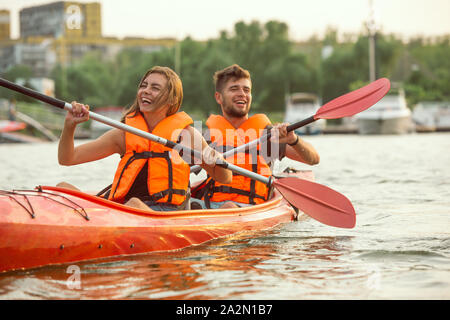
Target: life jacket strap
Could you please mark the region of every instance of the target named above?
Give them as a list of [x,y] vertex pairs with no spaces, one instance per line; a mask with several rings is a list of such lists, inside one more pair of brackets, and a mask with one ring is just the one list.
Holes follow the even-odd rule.
[[203,189],[200,194],[198,198],[204,198],[205,205],[209,210],[211,207],[211,199],[215,193],[223,193],[236,194],[248,197],[249,199],[249,204],[255,205],[257,203],[253,200],[256,198],[261,199],[265,201],[268,199],[255,193],[255,189],[254,185],[251,185],[253,191],[248,191],[236,188],[229,186],[215,186],[215,180],[210,180]]
[[[173,189],[173,168],[172,164],[170,151],[159,152],[147,151],[142,152],[138,153],[135,151],[133,151],[133,155],[129,158],[124,167],[119,177],[118,182],[114,191],[113,196],[118,188],[123,174],[130,164],[135,160],[141,159],[158,158],[164,158],[168,163],[168,182],[169,186],[168,189],[159,192],[148,196],[148,201],[156,201],[163,198],[168,195],[167,203],[171,203],[173,194],[182,195],[186,195],[186,191],[179,189]],[[142,201],[147,201],[146,199]]]
[[96,196],[101,197],[108,199],[110,191],[111,191],[112,184],[109,185],[97,193]]
[[135,159],[140,159],[159,158],[170,158],[170,152],[168,151],[160,152],[146,151],[138,153],[137,154],[134,150],[134,155]]
[[168,195],[174,195],[172,194],[181,195],[186,195],[186,191],[182,189],[167,189],[147,196],[141,197],[141,200],[144,201],[151,201],[156,202],[161,199]]

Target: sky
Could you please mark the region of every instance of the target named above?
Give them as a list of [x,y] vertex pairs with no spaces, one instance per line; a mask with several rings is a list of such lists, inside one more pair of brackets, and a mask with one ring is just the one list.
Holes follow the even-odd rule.
[[[234,25],[238,21],[249,23],[254,20],[264,23],[271,20],[285,22],[289,27],[289,38],[298,41],[306,40],[314,35],[322,37],[327,27],[337,28],[339,34],[350,33],[357,34],[365,31],[364,25],[369,15],[369,0],[228,0],[224,1],[212,0],[172,0],[168,1],[136,0],[80,0],[76,2],[100,2],[102,9],[102,32],[104,36],[122,37],[133,36],[151,38],[173,38],[182,39],[189,35],[196,40],[205,40],[218,37],[222,29],[232,34]],[[450,34],[450,0],[373,0],[377,22],[382,33],[393,33],[407,39],[416,36],[435,36]],[[11,33],[13,38],[19,38],[19,11],[23,8],[55,2],[50,0],[0,0],[0,9],[9,9],[11,13]]]

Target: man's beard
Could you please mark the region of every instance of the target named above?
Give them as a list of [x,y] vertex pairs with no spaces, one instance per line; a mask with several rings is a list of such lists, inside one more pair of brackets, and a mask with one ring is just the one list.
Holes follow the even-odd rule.
[[243,109],[239,109],[233,108],[233,105],[224,105],[223,107],[224,113],[231,117],[236,118],[240,118],[246,116],[248,113],[248,108]]

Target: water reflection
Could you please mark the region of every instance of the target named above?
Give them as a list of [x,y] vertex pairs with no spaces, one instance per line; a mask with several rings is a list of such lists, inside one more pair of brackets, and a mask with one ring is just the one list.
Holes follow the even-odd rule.
[[[319,280],[348,277],[348,270],[339,266],[340,257],[349,250],[350,237],[316,237],[279,235],[279,230],[260,232],[257,238],[250,238],[247,233],[174,252],[147,254],[130,257],[105,259],[77,264],[81,272],[80,279],[81,289],[69,289],[67,281],[71,275],[67,273],[67,265],[40,268],[24,272],[16,272],[5,274],[0,278],[1,296],[30,299],[213,299],[235,299],[240,296],[244,298],[261,294],[266,298],[277,299],[277,295],[271,289],[283,283],[284,287],[290,290],[294,287],[316,289],[321,287]],[[291,298],[301,298],[295,295]]]

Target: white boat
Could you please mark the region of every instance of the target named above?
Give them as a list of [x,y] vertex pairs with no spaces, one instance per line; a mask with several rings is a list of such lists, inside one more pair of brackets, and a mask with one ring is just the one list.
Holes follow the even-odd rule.
[[354,116],[357,120],[358,130],[359,134],[404,134],[414,132],[414,126],[410,109],[408,108],[403,89],[396,89],[394,88],[385,96],[379,101],[371,107],[360,113]]
[[450,102],[440,102],[422,101],[417,104],[414,108],[412,116],[414,121],[416,125],[417,131],[427,132],[428,131],[450,131]]
[[[309,93],[294,93],[286,97],[286,105],[285,122],[294,123],[305,119],[310,117],[314,115],[321,106],[319,99],[316,95]],[[317,134],[322,133],[326,125],[326,119],[319,119],[303,127],[297,129],[294,131],[298,134]]]

